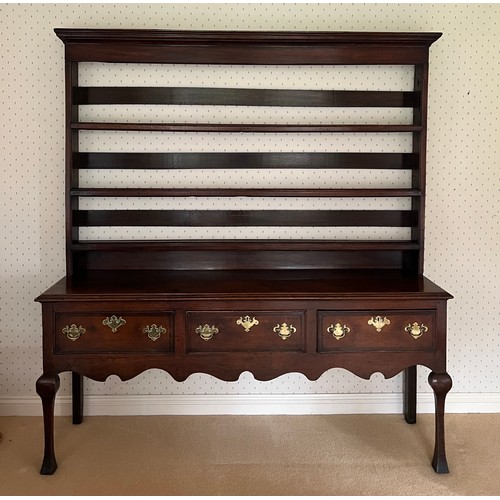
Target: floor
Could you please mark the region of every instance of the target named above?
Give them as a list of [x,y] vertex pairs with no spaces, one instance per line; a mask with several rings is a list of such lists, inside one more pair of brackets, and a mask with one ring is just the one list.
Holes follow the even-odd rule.
[[69,417],[56,417],[56,453],[59,467],[53,476],[39,476],[43,447],[42,417],[0,417],[0,495],[364,495],[500,495],[500,414],[448,414],[446,421],[446,441],[450,474],[436,475],[430,465],[434,436],[433,415],[418,415],[418,423],[410,426],[398,415],[236,416],[188,416],[86,417],[81,425],[73,426]]

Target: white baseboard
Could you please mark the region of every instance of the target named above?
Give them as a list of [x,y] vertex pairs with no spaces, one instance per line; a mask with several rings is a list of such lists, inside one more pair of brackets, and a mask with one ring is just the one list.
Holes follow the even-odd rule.
[[[85,397],[84,414],[89,416],[104,415],[260,415],[286,414],[290,415],[325,414],[389,414],[402,412],[402,395],[393,393],[377,394],[297,394],[275,395],[158,395],[120,396],[114,395],[106,396],[90,395]],[[446,413],[500,413],[500,393],[450,393],[446,401]],[[41,406],[39,397],[0,396],[0,416],[41,416]],[[419,393],[418,398],[417,413],[434,413],[433,393]],[[56,398],[55,415],[64,416],[71,414],[71,396],[60,396]]]

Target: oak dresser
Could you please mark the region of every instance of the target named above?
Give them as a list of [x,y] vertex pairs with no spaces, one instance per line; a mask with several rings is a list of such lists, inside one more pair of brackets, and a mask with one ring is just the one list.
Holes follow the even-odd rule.
[[[101,381],[114,374],[126,381],[151,368],[164,370],[179,382],[194,373],[206,373],[230,382],[249,370],[257,380],[268,380],[290,372],[300,372],[313,381],[331,368],[343,368],[367,380],[376,371],[388,378],[404,372],[403,413],[408,423],[416,422],[416,365],[431,369],[429,379],[436,400],[434,470],[448,473],[444,439],[444,402],[452,381],[446,370],[446,306],[451,296],[424,276],[424,221],[429,49],[440,33],[187,31],[109,29],[55,29],[65,48],[66,136],[66,276],[36,299],[43,307],[43,373],[35,385],[44,411],[45,449],[41,474],[53,474],[57,467],[54,450],[54,403],[61,372],[73,372],[73,423],[83,422],[83,377]],[[212,68],[221,74],[220,84],[156,85],[120,83],[123,66],[154,68]],[[254,149],[178,151],[175,136],[239,138],[250,135],[257,144]],[[268,87],[234,85],[224,75],[227,68],[248,72],[284,68],[289,72],[288,84]],[[109,119],[106,111],[90,119],[86,109],[100,107],[160,107],[170,118],[152,119]],[[339,87],[335,78],[327,76],[320,87],[306,88],[297,75],[312,69],[350,72],[351,88]],[[99,147],[100,137],[126,133],[129,141],[146,137],[155,146],[127,151],[110,141]],[[79,83],[83,66],[97,65],[116,78],[117,84]],[[410,88],[380,88],[377,83],[384,71],[410,71]],[[233,121],[190,119],[190,108],[237,110]],[[323,141],[319,150],[299,150],[280,138],[307,137]],[[365,142],[381,138],[396,139],[394,148],[367,147]],[[155,174],[158,183],[123,182],[138,173]],[[274,171],[275,183],[247,182],[249,172],[257,181]],[[286,110],[285,119],[272,120],[275,110]],[[138,229],[155,236],[126,237]],[[291,182],[297,172],[308,174],[305,181]],[[314,113],[319,109],[327,111],[318,120]],[[103,172],[110,183],[97,182]],[[193,176],[201,183],[181,182]]]

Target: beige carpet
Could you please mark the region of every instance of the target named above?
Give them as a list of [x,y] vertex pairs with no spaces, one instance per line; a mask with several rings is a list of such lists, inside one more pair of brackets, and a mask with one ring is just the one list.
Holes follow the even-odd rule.
[[39,476],[42,453],[42,419],[38,417],[0,417],[0,495],[476,495],[500,495],[500,414],[462,415],[449,414],[447,418],[447,453],[451,472],[447,475],[436,475],[430,465],[433,446],[433,415],[419,415],[417,425],[409,425],[398,415],[270,416],[166,416],[134,417],[86,417],[82,425],[73,427],[68,417],[56,417],[56,451],[59,467],[54,476]]

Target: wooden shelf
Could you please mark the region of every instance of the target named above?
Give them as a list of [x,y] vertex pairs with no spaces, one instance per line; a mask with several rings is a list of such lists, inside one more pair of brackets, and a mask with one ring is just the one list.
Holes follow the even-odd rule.
[[409,197],[413,198],[421,196],[421,191],[417,189],[400,189],[396,188],[382,189],[329,189],[323,188],[317,189],[295,188],[297,189],[263,188],[242,189],[232,188],[159,188],[73,188],[69,194],[73,197],[286,197],[339,198],[337,197],[348,198]]
[[349,125],[345,124],[337,125],[326,124],[322,125],[304,124],[225,124],[203,123],[119,123],[87,122],[77,122],[70,125],[73,130],[104,131],[184,132],[231,133],[413,133],[422,131],[422,127],[418,125]]
[[141,241],[135,240],[110,241],[96,240],[74,242],[70,245],[72,250],[80,252],[85,251],[139,251],[143,250],[154,251],[189,251],[198,250],[202,251],[219,250],[240,250],[244,247],[247,251],[270,250],[291,251],[304,250],[309,251],[313,250],[332,251],[357,251],[361,250],[392,251],[419,250],[419,244],[414,241],[404,241],[396,240],[392,241],[348,240],[333,241],[329,240],[308,240],[244,239],[234,240],[228,239],[210,240],[191,239],[187,240],[145,240]]

